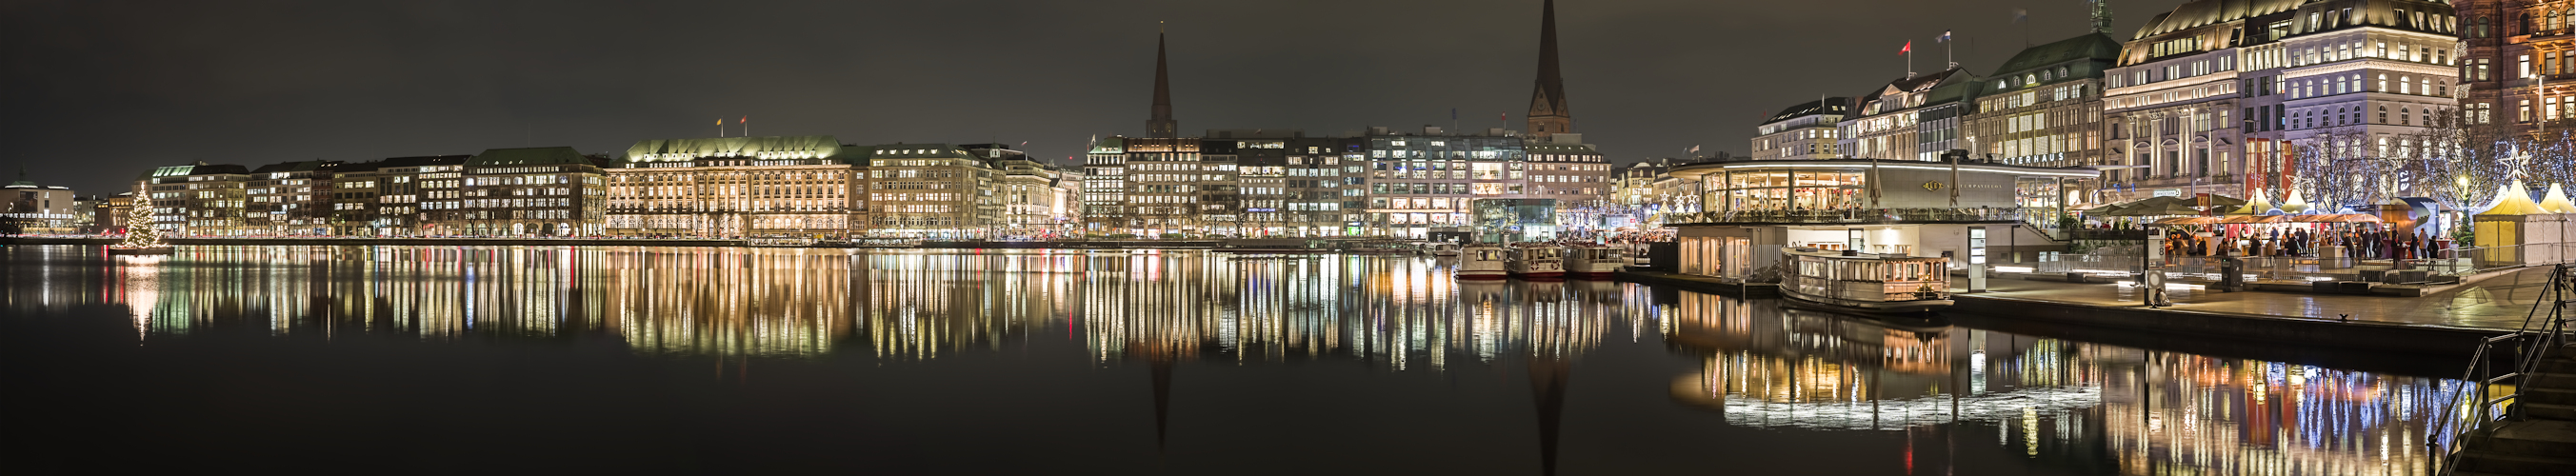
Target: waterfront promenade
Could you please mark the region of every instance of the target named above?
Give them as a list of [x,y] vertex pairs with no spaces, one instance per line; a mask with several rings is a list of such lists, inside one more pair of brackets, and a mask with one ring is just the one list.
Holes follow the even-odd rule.
[[[2534,267],[2475,276],[2447,289],[2428,289],[2424,296],[2334,295],[2270,292],[2174,291],[2174,307],[2149,308],[2140,303],[2137,288],[2116,284],[2087,284],[2011,279],[1989,279],[1987,293],[1965,293],[1966,279],[1953,280],[1955,311],[2045,325],[2068,324],[2119,331],[2135,331],[2189,339],[2217,339],[2279,346],[2465,356],[2484,338],[2511,332],[2521,325],[2541,291],[2552,268]],[[1705,277],[1645,272],[1624,272],[1621,279],[1686,290],[1769,296],[1769,289],[1761,285],[1741,287]]]
[[[2550,273],[2551,267],[2530,267],[2476,276],[2445,289],[2428,289],[2424,296],[2340,295],[2275,292],[2221,292],[2196,288],[2168,292],[2175,305],[2164,309],[2169,310],[2342,321],[2346,315],[2351,322],[2450,327],[2504,331],[2519,327],[2539,296]],[[2086,284],[2014,279],[1989,279],[1986,293],[1964,294],[1968,280],[1956,277],[1952,285],[1964,298],[2031,300],[2100,307],[2144,309],[2138,287],[2115,284]]]

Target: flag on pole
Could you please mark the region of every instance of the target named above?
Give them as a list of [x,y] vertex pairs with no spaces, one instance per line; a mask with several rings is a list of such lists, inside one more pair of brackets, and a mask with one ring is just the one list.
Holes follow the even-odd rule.
[[1453,107],[1452,112],[1452,119],[1454,120],[1458,119],[1458,109]]
[[1952,36],[1952,32],[1949,30],[1945,30],[1938,38],[1937,42],[1946,42],[1951,40]]
[[1911,49],[1911,42],[1909,39],[1900,50],[1900,54],[1909,54]]
[[2014,16],[2013,21],[2015,23],[2020,23],[2027,20],[2028,13],[2026,9],[2016,8],[2013,11]]

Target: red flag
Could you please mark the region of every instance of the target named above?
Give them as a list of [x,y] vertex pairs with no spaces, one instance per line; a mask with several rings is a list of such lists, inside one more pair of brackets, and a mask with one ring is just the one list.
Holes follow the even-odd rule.
[[1911,45],[1910,39],[1905,44],[1901,50],[1900,49],[1900,54],[1910,53]]
[[743,116],[740,121],[737,122],[741,123],[747,123],[747,116]]

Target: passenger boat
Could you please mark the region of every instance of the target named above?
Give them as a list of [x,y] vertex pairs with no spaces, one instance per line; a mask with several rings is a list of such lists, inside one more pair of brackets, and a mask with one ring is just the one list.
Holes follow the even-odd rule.
[[1460,248],[1457,244],[1441,242],[1427,243],[1424,249],[1427,254],[1437,257],[1451,257],[1460,256],[1461,252]]
[[1909,313],[1937,311],[1953,305],[1948,290],[1948,258],[1859,253],[1851,250],[1835,251],[1806,248],[1788,248],[1783,251],[1786,266],[1778,290],[1789,303],[1842,311],[1873,313]]
[[1563,261],[1563,269],[1567,277],[1576,279],[1609,280],[1615,278],[1615,273],[1625,266],[1622,249],[1610,246],[1591,244],[1568,245],[1564,250]]
[[1502,280],[1507,278],[1506,257],[1507,250],[1499,246],[1488,244],[1471,244],[1461,248],[1459,265],[1455,273],[1456,279],[1469,281],[1488,280]]
[[1565,271],[1561,248],[1552,245],[1538,244],[1518,244],[1505,249],[1505,269],[1511,277],[1526,280],[1543,281],[1562,280],[1565,276]]

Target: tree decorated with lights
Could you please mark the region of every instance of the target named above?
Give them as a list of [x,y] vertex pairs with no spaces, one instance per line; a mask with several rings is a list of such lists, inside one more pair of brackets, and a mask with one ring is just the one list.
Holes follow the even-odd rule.
[[131,249],[154,248],[166,246],[161,242],[159,232],[152,222],[153,209],[147,193],[140,192],[133,194],[127,214],[127,232],[123,241],[114,247]]

